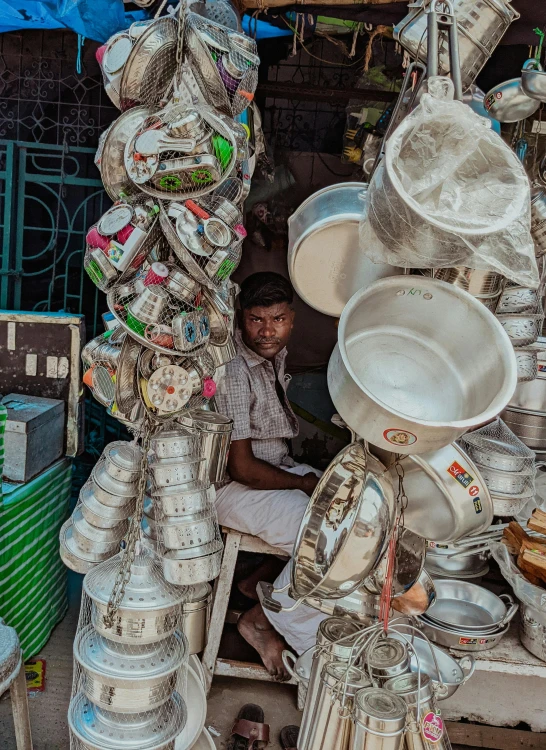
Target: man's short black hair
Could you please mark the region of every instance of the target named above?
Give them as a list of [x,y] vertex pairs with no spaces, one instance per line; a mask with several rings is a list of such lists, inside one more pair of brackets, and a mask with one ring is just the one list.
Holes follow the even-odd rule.
[[249,276],[242,282],[239,297],[239,302],[242,309],[248,309],[254,307],[267,307],[284,302],[286,302],[291,305],[293,300],[293,290],[290,282],[281,275],[274,272],[258,272]]

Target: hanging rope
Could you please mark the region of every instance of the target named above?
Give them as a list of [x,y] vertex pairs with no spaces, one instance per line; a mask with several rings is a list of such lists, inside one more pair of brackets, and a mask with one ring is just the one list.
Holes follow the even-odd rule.
[[373,43],[376,37],[385,35],[392,36],[392,27],[384,25],[378,25],[370,34],[364,57],[364,72],[368,72],[373,50]]
[[79,76],[82,72],[82,55],[85,39],[84,35],[78,34],[78,46],[76,64],[76,71]]

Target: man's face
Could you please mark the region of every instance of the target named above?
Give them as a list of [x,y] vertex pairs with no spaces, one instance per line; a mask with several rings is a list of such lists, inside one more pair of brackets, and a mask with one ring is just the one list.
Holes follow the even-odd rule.
[[242,333],[245,344],[253,351],[265,359],[272,360],[288,343],[292,331],[295,312],[288,303],[284,302],[267,307],[256,306],[242,311]]

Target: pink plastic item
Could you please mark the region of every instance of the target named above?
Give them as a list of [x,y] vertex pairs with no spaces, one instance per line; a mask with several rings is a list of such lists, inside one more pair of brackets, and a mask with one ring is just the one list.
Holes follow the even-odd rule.
[[233,228],[236,233],[241,237],[244,238],[247,236],[247,232],[245,228],[242,224],[238,224],[233,227]]
[[86,241],[88,245],[95,248],[99,248],[105,251],[108,246],[110,241],[109,237],[106,237],[99,232],[96,227],[92,227],[88,232],[86,236]]
[[107,44],[105,44],[96,49],[95,54],[96,59],[100,66],[102,62],[105,52],[107,48]]
[[122,244],[124,244],[130,236],[134,230],[134,228],[130,223],[122,229],[117,233],[117,240]]
[[217,388],[215,381],[211,378],[205,378],[203,381],[203,389],[202,394],[204,398],[210,399],[215,395]]

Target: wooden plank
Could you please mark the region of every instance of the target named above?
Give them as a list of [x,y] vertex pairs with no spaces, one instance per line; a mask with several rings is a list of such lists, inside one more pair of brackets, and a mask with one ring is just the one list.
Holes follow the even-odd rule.
[[302,5],[302,7],[315,6],[364,6],[391,5],[398,0],[307,0],[301,3],[295,3],[294,0],[243,0],[243,8],[254,8],[265,9],[269,7],[278,7],[296,5]]
[[[254,663],[218,658],[216,664],[214,674],[217,675],[230,677],[243,678],[268,682],[277,682],[267,671],[263,665]],[[292,677],[290,680],[280,684],[298,684]]]
[[523,750],[527,749],[540,750],[546,750],[546,734],[507,728],[447,721],[446,726],[449,738],[452,744],[456,745],[469,746],[473,748],[488,748],[492,750]]
[[10,687],[10,693],[17,750],[32,750],[33,745],[32,742],[27,693],[26,680],[24,667],[22,664],[17,676]]
[[240,537],[239,546],[239,550],[244,551],[253,552],[261,554],[270,554],[282,556],[287,558],[291,557],[288,553],[281,549],[270,545],[264,541],[257,537],[239,532],[230,528],[222,526],[221,529],[221,533],[226,536],[237,535]]

